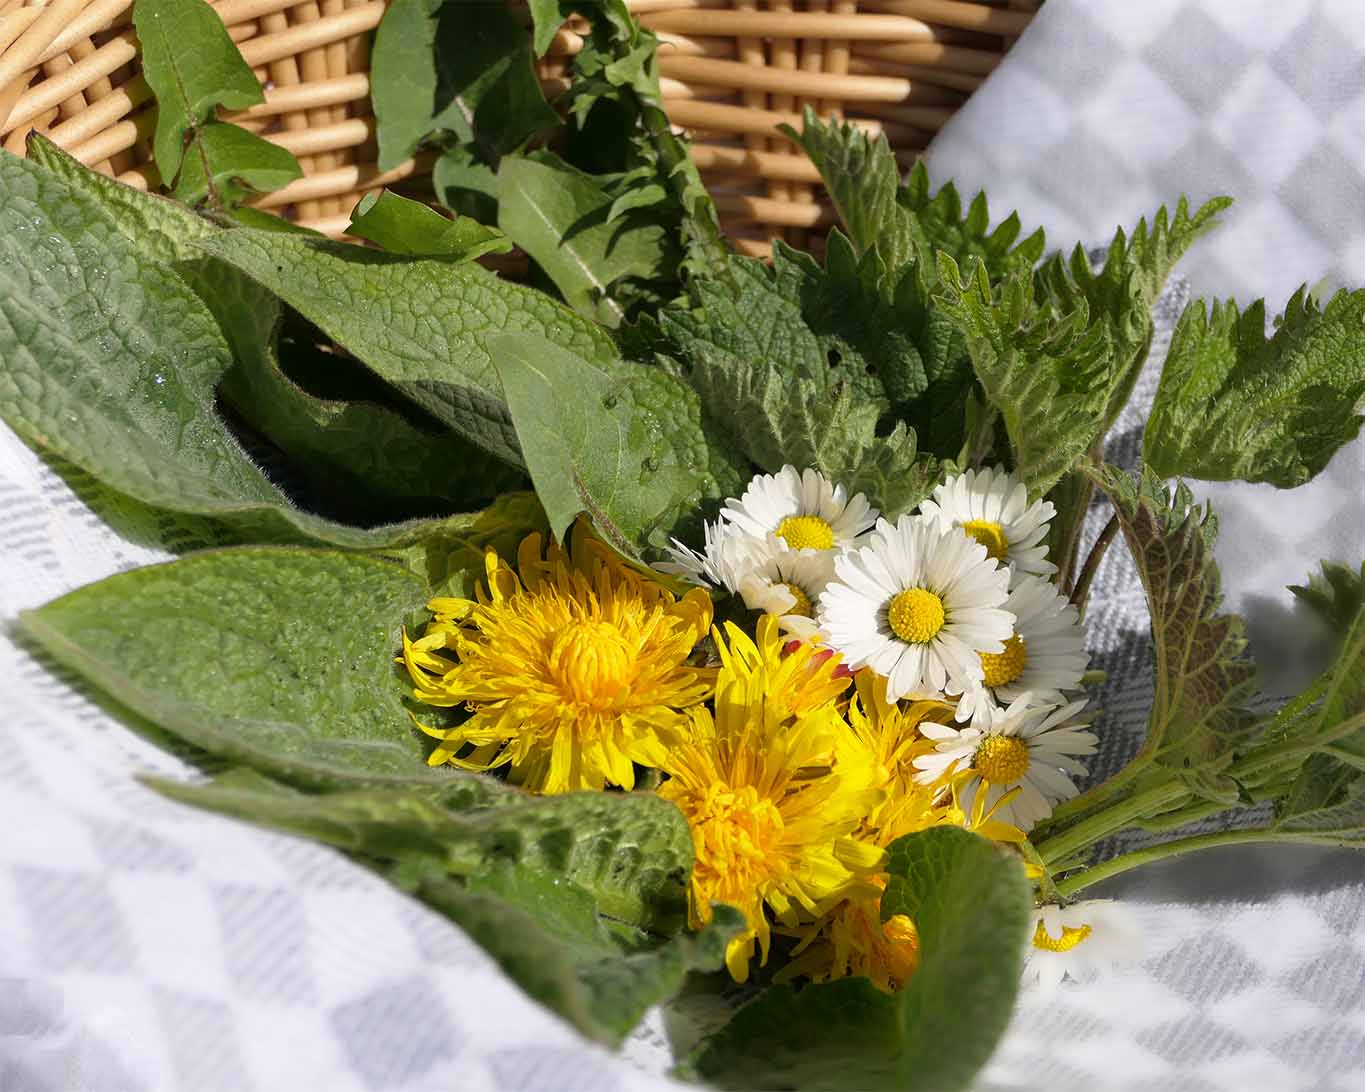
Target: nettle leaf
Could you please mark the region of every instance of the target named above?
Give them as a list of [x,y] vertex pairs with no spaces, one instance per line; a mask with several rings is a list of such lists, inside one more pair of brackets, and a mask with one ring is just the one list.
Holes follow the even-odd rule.
[[1220,601],[1219,574],[1211,551],[1218,524],[1210,511],[1194,505],[1190,492],[1182,483],[1172,492],[1148,469],[1138,482],[1111,466],[1090,471],[1095,482],[1112,503],[1147,595],[1153,636],[1155,689],[1144,745],[1139,758],[1196,776],[1205,771],[1216,774],[1247,733],[1248,716],[1240,705],[1252,695],[1254,666],[1244,653],[1246,642],[1240,617],[1217,612]]
[[429,206],[388,191],[366,195],[354,208],[346,234],[365,239],[393,253],[422,257],[439,257],[457,260],[470,260],[489,253],[507,253],[514,244],[503,233],[464,216],[449,219]]
[[964,218],[960,196],[951,182],[931,194],[928,172],[918,160],[901,186],[899,165],[884,134],[874,138],[847,122],[823,122],[808,108],[804,114],[802,133],[783,127],[806,151],[819,170],[842,221],[859,251],[877,249],[890,269],[898,269],[914,259],[929,285],[936,273],[935,254],[943,250],[960,265],[974,257],[983,263],[992,281],[1032,267],[1043,255],[1046,243],[1041,228],[1021,242],[1019,216],[1014,212],[992,231],[985,194],[977,193]]
[[265,101],[261,87],[237,49],[218,14],[204,0],[136,0],[132,19],[137,33],[144,76],[156,99],[158,108],[153,158],[163,179],[170,181],[179,174],[187,136],[209,119],[217,107],[238,111]]
[[460,0],[394,0],[377,28],[371,62],[372,98],[376,117],[380,169],[389,170],[409,158],[420,144],[439,131],[450,131],[464,144],[476,143],[486,159],[493,159],[517,147],[537,131],[559,125],[559,117],[546,103],[535,75],[525,29],[512,12],[499,3],[467,3]]
[[499,225],[546,273],[569,305],[581,314],[615,327],[625,320],[631,299],[644,286],[658,281],[676,267],[680,257],[664,225],[648,217],[621,211],[599,180],[572,167],[547,151],[525,156],[505,156],[499,167]]
[[779,244],[771,268],[749,259],[734,259],[731,279],[694,281],[699,308],[674,307],[660,316],[665,351],[686,364],[688,380],[700,394],[707,413],[751,461],[771,472],[786,464],[815,467],[851,489],[871,492],[886,513],[906,510],[928,494],[938,467],[935,460],[919,453],[914,431],[897,419],[887,395],[888,388],[912,406],[942,374],[954,337],[949,326],[916,304],[915,289],[896,299],[877,254],[858,259],[838,233],[832,235],[827,269]]
[[1257,751],[1296,748],[1319,751],[1337,761],[1365,771],[1365,564],[1358,575],[1346,566],[1323,563],[1323,577],[1315,576],[1309,588],[1290,588],[1323,617],[1337,639],[1333,662],[1301,696],[1285,704],[1262,730],[1256,741]]
[[702,428],[697,397],[684,384],[660,369],[620,361],[607,365],[585,359],[532,334],[502,334],[488,340],[533,481],[548,516],[552,532],[562,540],[579,512],[587,512],[601,535],[624,555],[639,557],[638,548],[655,532],[666,532],[696,510],[703,498],[718,499],[722,494],[711,463],[724,461],[723,454],[710,448]]
[[882,902],[883,918],[904,913],[914,921],[921,941],[921,962],[913,978],[897,996],[881,993],[863,977],[794,989],[785,985],[769,987],[700,1048],[689,1062],[698,1076],[721,1087],[746,1089],[855,1088],[869,1092],[948,1092],[965,1088],[992,1052],[1009,1019],[1019,979],[1032,900],[1029,885],[1018,862],[982,838],[957,828],[937,828],[899,838],[888,851],[888,884]]
[[427,582],[396,563],[356,554],[285,547],[241,547],[194,554],[179,560],[109,577],[19,616],[23,629],[51,654],[123,706],[206,752],[296,784],[326,787],[437,779],[424,763],[424,750],[403,703],[403,689],[393,662],[402,623],[427,601]]
[[617,352],[608,333],[535,289],[500,280],[475,264],[385,254],[365,247],[238,229],[202,241],[204,249],[236,267],[272,291],[407,398],[490,453],[518,467],[524,464],[486,341],[491,335],[507,332],[535,333],[595,364],[615,362]]
[[1365,843],[1365,770],[1336,760],[1329,755],[1317,754],[1308,758],[1287,794],[1276,802],[1274,821],[1270,829],[1279,840],[1334,846],[1359,846]]
[[1323,560],[1319,572],[1312,573],[1306,586],[1293,585],[1288,588],[1297,598],[1307,604],[1337,633],[1347,633],[1365,606],[1365,561],[1356,572],[1350,566]]
[[1249,480],[1289,488],[1305,483],[1322,470],[1338,448],[1359,434],[1365,407],[1365,290],[1340,291],[1322,308],[1301,288],[1289,301],[1272,337],[1266,338],[1264,300],[1239,313],[1232,300],[1206,309],[1201,300],[1187,308],[1176,327],[1144,438],[1144,459],[1162,476],[1182,475],[1209,480]]
[[1057,314],[1035,307],[1031,277],[1025,273],[1013,275],[994,293],[985,266],[978,262],[963,276],[956,262],[946,253],[940,253],[940,294],[934,298],[963,332],[978,379],[989,401],[1000,412],[1014,457],[1014,469],[1033,495],[1045,494],[1088,452],[1103,426],[1108,394],[1105,371],[1112,354],[1112,338],[1104,322],[1091,320],[1088,307],[1082,298],[1068,314]]

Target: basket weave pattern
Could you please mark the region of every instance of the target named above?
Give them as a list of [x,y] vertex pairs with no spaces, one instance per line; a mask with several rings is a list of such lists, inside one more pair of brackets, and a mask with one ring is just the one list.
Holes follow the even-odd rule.
[[[833,220],[812,164],[773,128],[784,121],[797,125],[804,106],[885,133],[907,164],[991,70],[1029,21],[1038,0],[763,0],[648,0],[628,0],[628,7],[661,39],[660,68],[666,105],[673,123],[693,136],[696,162],[715,195],[725,229],[743,252],[766,255],[774,237],[796,243]],[[386,7],[381,0],[211,0],[266,91],[264,103],[227,117],[290,150],[301,162],[305,177],[253,203],[334,236],[342,235],[354,204],[366,193],[386,185],[429,198],[431,158],[421,155],[385,173],[376,166],[375,126],[369,99],[369,43]],[[0,0],[0,144],[22,156],[27,133],[37,129],[88,165],[144,190],[161,184],[152,160],[153,104],[138,64],[138,44],[131,24],[132,0]],[[537,70],[548,97],[563,89],[584,28],[571,23],[559,32]]]

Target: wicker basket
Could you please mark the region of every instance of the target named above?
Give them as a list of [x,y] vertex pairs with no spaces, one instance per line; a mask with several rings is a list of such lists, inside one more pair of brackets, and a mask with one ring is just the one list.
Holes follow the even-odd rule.
[[[726,229],[742,251],[766,255],[774,237],[797,243],[832,220],[812,165],[773,129],[780,121],[796,122],[804,105],[883,131],[908,163],[989,72],[1030,19],[1038,0],[767,0],[761,9],[757,0],[628,0],[629,6],[660,38],[663,88],[672,121],[695,137],[694,154],[715,195]],[[384,184],[430,196],[430,160],[420,157],[382,174],[377,167],[367,71],[370,37],[387,5],[381,0],[213,0],[213,5],[266,89],[265,103],[230,117],[296,154],[305,177],[255,203],[334,236],[342,234],[361,195]],[[132,0],[0,0],[0,143],[22,155],[27,132],[37,128],[85,163],[142,189],[159,185],[149,145],[153,124],[149,91],[138,70],[137,41],[131,27]],[[538,71],[548,95],[566,86],[566,68],[582,41],[571,24],[559,33]]]

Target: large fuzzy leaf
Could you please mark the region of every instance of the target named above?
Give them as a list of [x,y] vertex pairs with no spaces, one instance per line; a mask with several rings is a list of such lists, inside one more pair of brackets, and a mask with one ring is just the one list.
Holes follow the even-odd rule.
[[696,396],[685,384],[660,369],[619,361],[605,368],[530,334],[502,334],[489,340],[530,472],[555,534],[562,539],[579,512],[587,512],[600,533],[620,551],[633,556],[652,534],[670,532],[679,521],[694,514],[703,499],[718,499],[739,480],[723,453],[711,447],[703,430]]
[[54,656],[128,709],[210,754],[298,783],[325,786],[433,779],[440,775],[425,768],[422,746],[402,702],[403,688],[393,663],[401,625],[427,600],[428,582],[395,563],[361,555],[287,547],[244,547],[193,554],[180,560],[109,577],[20,616],[25,630]]
[[274,292],[408,398],[492,454],[520,466],[521,454],[486,342],[491,335],[509,332],[533,333],[594,363],[615,361],[616,350],[607,332],[538,291],[498,279],[477,265],[386,254],[362,247],[257,231],[232,230],[202,241],[203,247]]
[[1301,289],[1290,299],[1272,337],[1266,337],[1264,300],[1240,313],[1233,302],[1191,305],[1176,327],[1144,438],[1144,458],[1159,474],[1214,480],[1236,479],[1270,483],[1285,488],[1303,484],[1322,470],[1335,452],[1359,433],[1365,401],[1365,290],[1339,292],[1322,308]]
[[915,923],[921,942],[921,965],[898,996],[879,992],[866,979],[854,978],[806,987],[772,986],[736,1014],[729,1025],[703,1044],[690,1063],[700,1077],[721,1087],[750,1090],[855,1088],[867,1092],[949,1092],[965,1088],[989,1056],[1007,1024],[1017,989],[1031,902],[1028,883],[1018,862],[977,836],[955,828],[937,828],[903,837],[890,846],[887,863],[888,883],[882,902],[883,918],[905,913]]
[[294,791],[248,770],[234,770],[204,785],[154,779],[151,786],[174,799],[331,844],[376,867],[466,929],[532,997],[554,1009],[589,1036],[617,1044],[650,1006],[672,996],[689,970],[714,970],[721,965],[726,941],[743,923],[737,912],[719,907],[712,927],[695,936],[685,932],[686,886],[693,855],[691,835],[678,809],[654,795],[586,793],[534,798],[483,776],[456,775],[437,785],[314,794]]

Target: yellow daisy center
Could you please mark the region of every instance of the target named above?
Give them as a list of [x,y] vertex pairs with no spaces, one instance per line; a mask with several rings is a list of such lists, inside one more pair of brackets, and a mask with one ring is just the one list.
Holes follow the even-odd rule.
[[989,558],[1003,563],[1008,558],[1009,546],[1002,526],[998,521],[972,520],[962,523],[962,530],[986,548]]
[[987,687],[994,688],[1012,683],[1020,677],[1026,665],[1026,644],[1020,636],[1014,635],[1005,641],[1003,651],[997,654],[979,653],[984,675],[984,682]]
[[1067,952],[1085,940],[1092,932],[1091,926],[1084,924],[1078,927],[1063,926],[1061,936],[1057,938],[1052,937],[1046,929],[1041,919],[1037,924],[1032,941],[1034,947],[1051,952]]
[[555,638],[549,656],[549,667],[569,698],[582,704],[599,707],[611,703],[624,686],[630,681],[632,662],[631,650],[619,629],[606,622],[590,620],[581,620],[569,623]]
[[944,626],[945,616],[942,598],[924,588],[910,588],[901,592],[892,599],[888,608],[888,622],[894,634],[906,643],[920,644],[929,642]]
[[782,585],[792,596],[795,601],[794,605],[788,610],[787,614],[809,617],[813,616],[811,599],[804,590],[794,583],[787,582]]
[[810,515],[786,517],[778,527],[776,532],[792,549],[810,549],[823,550],[832,549],[835,543],[833,529],[829,522],[818,516]]
[[972,766],[979,774],[983,780],[996,783],[1009,783],[1020,779],[1028,770],[1030,763],[1029,748],[1024,741],[1014,736],[992,735],[983,740],[977,748],[972,760]]

